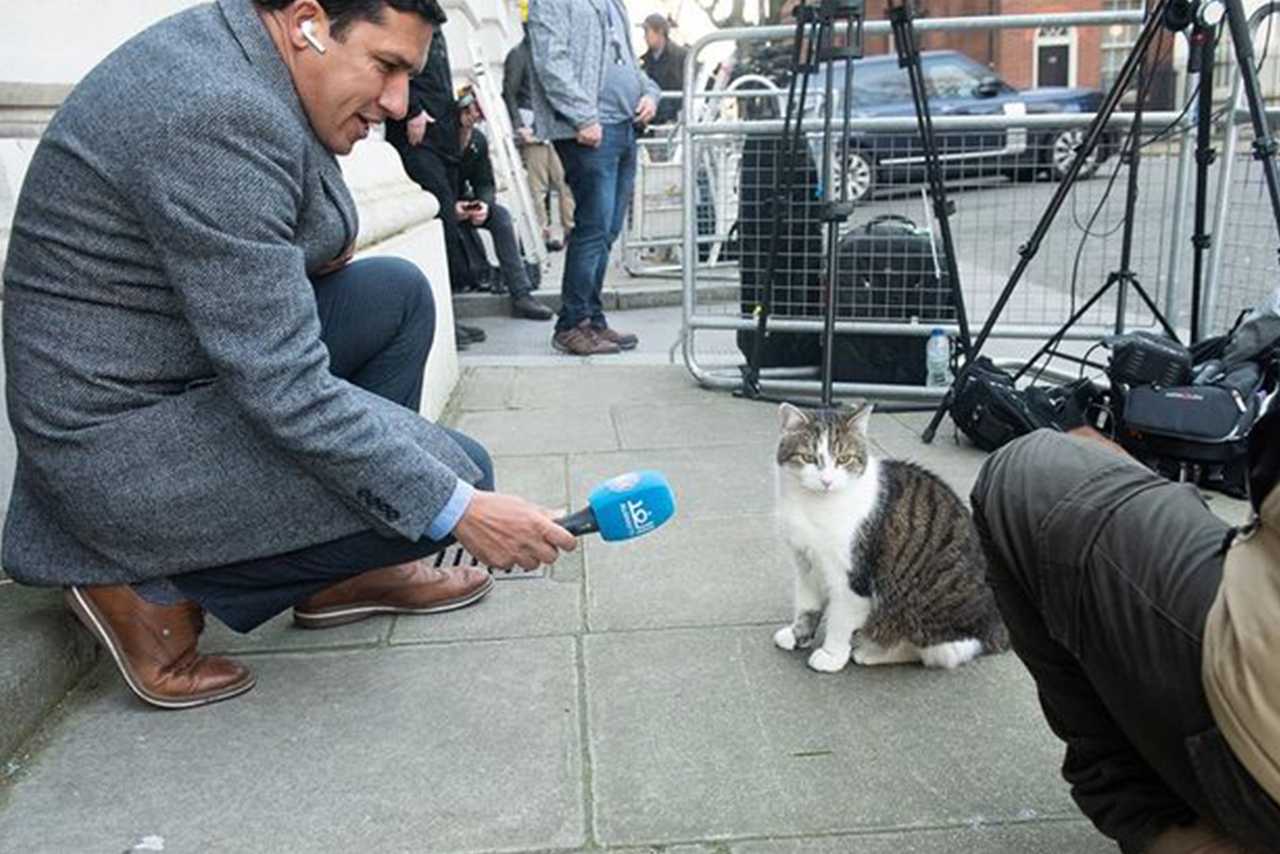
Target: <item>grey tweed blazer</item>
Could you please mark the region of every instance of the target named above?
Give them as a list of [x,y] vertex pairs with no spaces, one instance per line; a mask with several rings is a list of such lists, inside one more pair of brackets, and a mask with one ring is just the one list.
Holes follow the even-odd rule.
[[221,0],[174,15],[141,33],[104,60],[73,90],[36,149],[18,202],[4,276],[3,335],[9,414],[18,442],[17,468],[0,557],[14,579],[32,584],[113,583],[169,575],[293,550],[372,528],[392,537],[419,538],[449,499],[460,477],[474,483],[480,472],[444,431],[414,413],[331,376],[308,272],[339,255],[357,236],[356,213],[337,162],[311,131],[286,69],[249,0]]
[[[604,77],[608,23],[607,0],[530,0],[528,30],[533,61],[534,77],[532,95],[536,136],[541,139],[573,139],[579,129],[598,121],[598,101]],[[625,59],[642,83],[645,92],[657,102],[661,89],[643,71],[633,53]]]

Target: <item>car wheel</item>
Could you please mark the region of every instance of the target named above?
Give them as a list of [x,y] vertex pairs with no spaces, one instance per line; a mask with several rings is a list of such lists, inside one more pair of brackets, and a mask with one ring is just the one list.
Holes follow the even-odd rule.
[[842,180],[848,179],[848,200],[852,202],[860,202],[868,199],[875,185],[875,165],[873,156],[864,150],[857,148],[850,148],[843,169],[835,175],[831,198],[835,200],[840,198]]
[[[1085,131],[1081,128],[1073,128],[1057,132],[1052,136],[1048,152],[1050,172],[1055,180],[1062,180],[1070,170],[1076,157],[1079,146],[1085,141]],[[1098,170],[1100,162],[1096,146],[1086,160],[1079,174],[1079,178],[1089,178]]]

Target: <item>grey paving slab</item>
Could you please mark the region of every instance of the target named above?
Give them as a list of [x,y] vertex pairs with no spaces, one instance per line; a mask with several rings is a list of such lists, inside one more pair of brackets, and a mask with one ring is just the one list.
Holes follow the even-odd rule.
[[511,578],[499,582],[488,596],[473,607],[432,615],[397,617],[391,636],[392,644],[472,639],[515,638],[574,634],[583,631],[580,584],[544,578]]
[[1062,749],[1043,723],[1030,678],[1013,655],[985,658],[955,672],[929,671],[919,667],[856,668],[826,677],[807,670],[802,653],[785,653],[773,647],[771,627],[741,627],[588,636],[585,640],[588,717],[592,740],[595,827],[603,844],[627,844],[775,835],[803,835],[1077,817],[1058,772]]
[[511,408],[517,370],[512,367],[475,367],[464,369],[458,385],[454,393],[453,401],[459,411],[500,410]]
[[701,402],[714,393],[700,388],[683,367],[620,366],[616,367],[592,364],[558,368],[531,368],[520,371],[515,382],[511,405],[525,409],[571,409],[586,406],[612,406],[622,404],[653,403]]
[[623,449],[641,449],[671,447],[696,447],[772,440],[778,436],[779,422],[776,407],[767,403],[739,400],[723,393],[709,394],[703,402],[657,406],[650,404],[622,405],[613,408]]
[[464,412],[457,419],[456,428],[478,440],[494,455],[558,455],[567,453],[612,450],[620,447],[610,411],[602,408],[585,406],[574,410],[533,410]]
[[1010,826],[994,827],[976,826],[954,829],[904,831],[888,834],[857,835],[795,840],[765,840],[729,845],[730,854],[956,854],[961,851],[967,854],[1116,854],[1116,844],[1100,834],[1086,821],[1077,821],[1029,822]]
[[499,491],[519,496],[550,509],[567,508],[569,504],[568,485],[568,455],[550,455],[533,457],[494,457],[496,487]]
[[596,485],[616,474],[637,469],[657,469],[667,476],[676,495],[678,516],[685,519],[732,515],[755,515],[772,513],[774,504],[774,442],[758,442],[749,444],[700,448],[672,448],[575,455],[570,459],[571,491],[574,506],[583,503]]
[[587,583],[589,628],[595,631],[773,621],[790,617],[793,572],[789,557],[777,536],[771,516],[741,516],[715,519],[676,519],[652,534],[624,543],[607,543],[597,540],[587,540]]
[[207,620],[205,633],[201,640],[201,650],[210,653],[234,654],[344,648],[378,645],[388,637],[392,622],[390,618],[371,618],[358,623],[321,630],[300,629],[293,625],[292,611],[287,611],[247,634],[237,633],[210,615]]
[[96,644],[63,605],[61,591],[21,586],[10,582],[0,582],[0,777],[5,759],[32,733],[48,710],[63,698],[94,662],[98,654]]
[[281,852],[286,851],[468,852],[501,849],[577,848],[585,844],[574,642],[570,638],[258,658],[258,688],[235,701],[177,714],[149,711],[128,696],[116,675],[103,669],[48,735],[48,745],[21,774],[0,805],[0,836],[6,851],[121,852],[148,834],[161,838],[167,851]]

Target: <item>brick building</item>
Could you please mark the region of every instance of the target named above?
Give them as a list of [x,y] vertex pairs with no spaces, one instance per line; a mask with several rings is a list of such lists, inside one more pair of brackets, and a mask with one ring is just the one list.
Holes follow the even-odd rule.
[[[1128,55],[1137,32],[1136,26],[1018,29],[982,31],[920,33],[922,50],[955,49],[991,67],[998,76],[1020,89],[1041,86],[1073,86],[1101,88],[1108,86]],[[1143,0],[918,0],[917,5],[921,17],[989,17],[995,15],[1053,14],[1141,9]],[[888,0],[867,0],[868,20],[887,19]],[[887,37],[868,38],[867,54],[891,52],[892,47]],[[1154,100],[1172,103],[1172,89]],[[1158,82],[1157,92],[1166,87]]]

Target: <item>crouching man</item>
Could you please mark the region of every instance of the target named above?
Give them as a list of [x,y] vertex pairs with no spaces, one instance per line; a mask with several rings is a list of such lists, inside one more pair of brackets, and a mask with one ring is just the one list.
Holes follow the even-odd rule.
[[387,258],[348,263],[357,234],[356,210],[336,160],[382,120],[405,115],[409,77],[422,68],[441,11],[435,0],[221,0],[174,15],[137,36],[97,66],[68,97],[34,154],[17,207],[6,269],[3,326],[10,419],[19,445],[16,473],[3,539],[3,566],[20,583],[65,587],[71,608],[108,649],[130,688],[146,702],[169,709],[196,706],[238,695],[255,684],[247,667],[196,651],[205,610],[242,632],[291,607],[302,625],[322,628],[380,613],[430,613],[476,602],[493,584],[483,570],[435,571],[419,560],[456,539],[484,563],[502,567],[548,563],[575,541],[540,509],[518,498],[494,493],[491,461],[479,443],[418,416],[424,366],[436,326],[431,290],[416,266]]
[[1195,487],[1159,478],[1102,437],[1039,431],[998,450],[985,464],[972,493],[973,512],[988,555],[990,579],[1016,651],[1035,679],[1047,722],[1067,746],[1062,771],[1081,810],[1128,854],[1196,854],[1280,851],[1280,530],[1280,415],[1278,411],[1255,425],[1250,444],[1250,484],[1254,517],[1247,527],[1234,530],[1209,511]]

